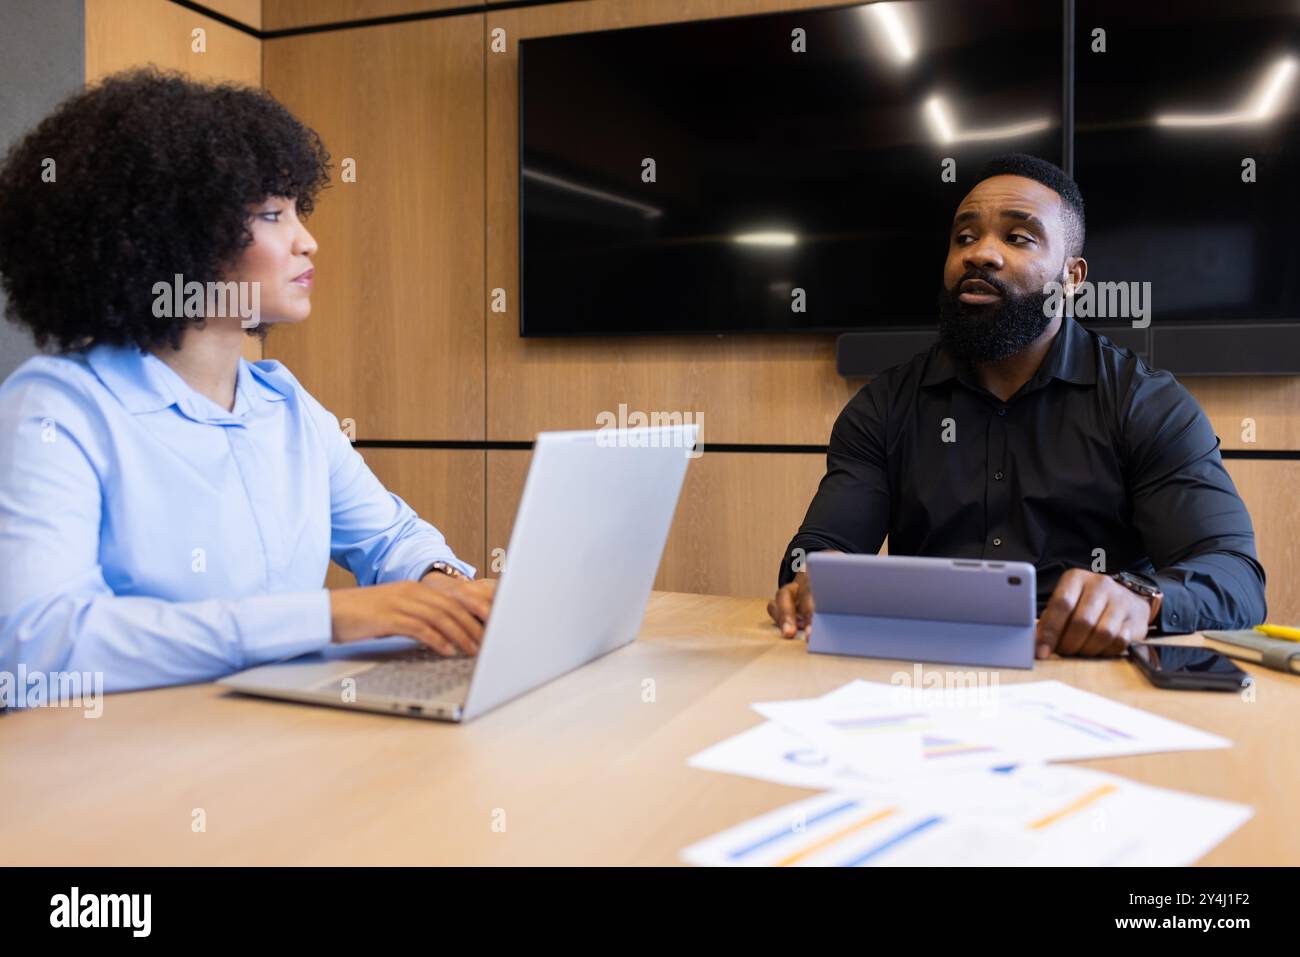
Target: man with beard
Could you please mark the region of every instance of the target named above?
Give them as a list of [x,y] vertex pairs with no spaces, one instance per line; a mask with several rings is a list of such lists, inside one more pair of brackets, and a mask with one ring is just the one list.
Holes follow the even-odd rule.
[[785,638],[811,627],[815,608],[803,562],[815,550],[876,554],[888,533],[890,554],[1032,562],[1037,568],[1037,655],[1114,656],[1153,628],[1171,632],[1248,627],[1265,620],[1264,571],[1257,560],[1251,519],[1221,461],[1216,434],[1198,404],[1170,373],[1151,370],[1139,358],[1046,305],[1052,282],[1071,290],[1085,280],[1083,199],[1075,182],[1054,164],[1021,153],[991,160],[955,212],[939,300],[939,340],[930,350],[878,375],[851,400],[832,427],[826,474],[782,561],[776,596],[767,609]]

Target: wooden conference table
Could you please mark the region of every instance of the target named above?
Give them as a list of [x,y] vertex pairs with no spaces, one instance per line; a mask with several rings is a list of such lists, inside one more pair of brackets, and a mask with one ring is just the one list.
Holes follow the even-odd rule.
[[[86,719],[80,710],[37,709],[0,715],[0,865],[303,864],[563,864],[669,865],[689,843],[814,792],[687,767],[688,756],[762,721],[751,702],[818,696],[854,678],[888,682],[900,663],[807,654],[804,642],[779,639],[760,600],[656,592],[638,641],[464,726],[242,697],[208,684],[107,696],[99,719]],[[1051,660],[1028,672],[1002,671],[1000,682],[1056,679],[1227,737],[1235,747],[1211,751],[1168,753],[1082,762],[1138,781],[1253,804],[1256,816],[1201,861],[1221,865],[1300,864],[1300,833],[1292,816],[1300,788],[1300,750],[1285,742],[1300,726],[1300,683],[1284,675],[1247,664],[1257,683],[1254,703],[1230,693],[1158,691],[1128,661]],[[205,830],[193,831],[195,808],[205,815]]]

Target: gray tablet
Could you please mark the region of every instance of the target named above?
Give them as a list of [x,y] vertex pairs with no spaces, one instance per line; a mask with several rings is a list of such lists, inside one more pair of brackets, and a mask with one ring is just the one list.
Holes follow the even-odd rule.
[[808,557],[808,573],[815,600],[814,622],[808,646],[810,652],[878,658],[995,667],[1032,668],[1034,661],[1036,601],[1035,567],[1029,563],[815,552]]

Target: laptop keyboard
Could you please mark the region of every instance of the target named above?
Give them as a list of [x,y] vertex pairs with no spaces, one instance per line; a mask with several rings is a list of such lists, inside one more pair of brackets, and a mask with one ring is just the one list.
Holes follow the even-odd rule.
[[[449,698],[451,691],[468,686],[477,659],[460,653],[452,657],[445,657],[423,645],[395,656],[391,659],[345,679],[355,681],[355,694],[419,700],[439,700]],[[342,692],[343,685],[341,680],[332,684]]]

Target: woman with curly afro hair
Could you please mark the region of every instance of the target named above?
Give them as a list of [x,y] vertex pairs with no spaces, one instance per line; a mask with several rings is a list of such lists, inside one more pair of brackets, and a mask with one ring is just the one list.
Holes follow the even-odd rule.
[[[208,85],[151,68],[114,75],[65,101],[13,147],[0,166],[0,271],[10,320],[28,328],[47,353],[28,359],[0,387],[0,672],[103,674],[103,690],[115,691],[202,680],[338,642],[395,634],[412,636],[442,654],[475,654],[490,607],[493,582],[473,580],[475,569],[457,558],[440,533],[380,484],[329,414],[279,362],[243,360],[241,343],[278,323],[301,323],[310,315],[315,241],[304,223],[329,176],[329,158],[319,138],[265,91],[230,84]],[[360,587],[329,592],[322,586],[330,558],[352,571]]]

